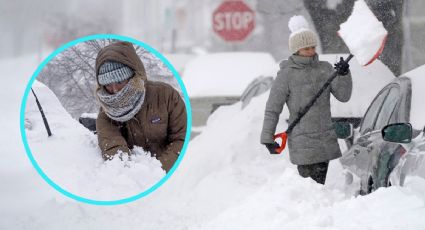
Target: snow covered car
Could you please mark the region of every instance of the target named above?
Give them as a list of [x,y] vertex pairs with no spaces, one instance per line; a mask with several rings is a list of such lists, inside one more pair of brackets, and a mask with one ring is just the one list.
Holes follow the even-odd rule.
[[240,101],[242,102],[242,109],[246,107],[248,105],[252,98],[260,95],[268,91],[271,87],[273,83],[274,79],[272,76],[262,76],[255,78],[246,88],[240,97]]
[[[117,157],[110,161],[103,161],[96,136],[77,122],[64,108],[57,97],[49,88],[39,81],[35,81],[32,87],[41,105],[48,122],[52,135],[48,136],[45,125],[33,94],[28,94],[25,112],[25,135],[32,154],[39,167],[52,182],[62,189],[82,197],[95,200],[117,200],[132,196],[148,189],[163,178],[166,174],[161,167],[161,163],[140,147],[134,146],[131,162],[123,158],[123,160]],[[84,117],[95,117],[97,114],[85,114]]]
[[425,121],[425,109],[422,101],[425,96],[425,92],[423,88],[425,84],[425,65],[413,70],[395,79],[384,87],[377,95],[369,106],[358,129],[354,129],[345,123],[338,123],[335,127],[340,138],[353,137],[353,143],[340,159],[341,164],[348,170],[347,184],[352,183],[354,174],[360,181],[359,194],[367,194],[381,187],[386,187],[392,185],[403,185],[407,175],[425,177],[425,139],[424,135]]
[[96,121],[98,114],[96,113],[84,113],[82,114],[81,114],[78,120],[80,124],[81,124],[85,127],[91,131],[95,134],[97,134],[96,125]]

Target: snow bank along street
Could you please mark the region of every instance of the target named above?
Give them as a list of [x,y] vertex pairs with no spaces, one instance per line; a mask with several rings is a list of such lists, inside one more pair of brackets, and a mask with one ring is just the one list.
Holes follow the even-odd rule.
[[[6,71],[10,77],[5,79],[10,86],[1,91],[2,105],[6,105],[1,122],[4,131],[1,145],[4,149],[2,157],[0,178],[4,186],[1,193],[0,224],[1,229],[87,229],[99,228],[110,229],[116,228],[129,229],[196,229],[237,229],[242,227],[246,229],[354,229],[365,227],[369,229],[420,229],[425,225],[423,217],[425,213],[425,181],[418,177],[408,178],[404,187],[382,188],[367,196],[354,197],[349,189],[334,183],[321,186],[309,179],[304,179],[297,175],[295,166],[289,163],[287,152],[277,156],[271,156],[264,151],[264,147],[258,144],[258,137],[267,93],[255,99],[242,111],[240,103],[219,108],[210,118],[204,131],[190,143],[186,156],[173,176],[153,194],[129,204],[107,207],[87,205],[70,199],[60,194],[43,181],[30,164],[23,149],[18,129],[19,108],[20,102],[26,82],[36,66],[31,57],[1,61],[0,67]],[[59,147],[67,142],[60,138],[52,140],[56,150],[51,159],[67,161],[73,167],[92,172],[92,176],[111,173],[116,173],[117,179],[121,170],[126,170],[132,175],[143,170],[136,168],[115,168],[120,162],[111,162],[110,172],[96,158],[96,151],[90,138],[81,139],[70,137],[75,142],[81,141],[80,146],[71,149],[67,146]],[[89,177],[84,182],[86,187],[95,188],[99,182]],[[67,181],[65,177],[76,177],[76,168],[72,174],[59,173],[57,180]],[[29,139],[44,138],[45,132],[40,126],[38,138],[28,130]],[[75,128],[73,135],[90,136],[84,129]],[[87,162],[82,162],[79,150],[85,146]],[[328,176],[329,181],[333,181],[340,176],[336,173]],[[16,71],[9,66],[22,65],[21,71]],[[286,126],[282,121],[277,128],[283,130]],[[123,179],[120,185],[132,186]],[[287,116],[286,112],[282,114],[282,120]],[[73,161],[66,157],[75,156]],[[33,126],[33,131],[38,130],[37,126]]]

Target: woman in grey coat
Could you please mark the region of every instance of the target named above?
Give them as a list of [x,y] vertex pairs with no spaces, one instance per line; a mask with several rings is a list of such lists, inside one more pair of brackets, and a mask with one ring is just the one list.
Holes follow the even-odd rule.
[[[299,31],[293,31],[289,39],[289,47],[293,55],[280,63],[280,69],[272,86],[266,106],[263,127],[261,135],[261,143],[266,146],[270,153],[274,153],[279,146],[273,139],[278,121],[285,103],[290,113],[289,124],[297,118],[298,114],[310,101],[335,71],[330,63],[318,60],[318,56],[315,50],[317,43],[316,34],[312,31],[305,28]],[[342,60],[335,65],[338,75],[331,84],[317,100],[306,114],[288,135],[288,142],[290,161],[297,166],[299,174],[304,177],[309,177],[324,185],[329,161],[340,157],[341,154],[336,135],[332,125],[330,106],[330,93],[341,102],[346,102],[351,98],[352,81],[348,63]]]

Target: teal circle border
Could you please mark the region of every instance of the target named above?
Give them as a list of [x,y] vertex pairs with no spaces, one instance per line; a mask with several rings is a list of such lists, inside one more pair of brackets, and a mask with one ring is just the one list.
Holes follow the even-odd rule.
[[[156,50],[147,44],[129,37],[113,34],[96,34],[77,39],[67,43],[61,47],[57,49],[44,60],[38,67],[32,76],[27,85],[22,99],[20,111],[20,128],[22,140],[28,157],[35,169],[46,182],[55,189],[64,195],[75,200],[85,203],[95,205],[116,205],[123,204],[134,201],[148,195],[163,185],[176,170],[183,158],[186,152],[188,143],[190,139],[190,135],[192,124],[192,115],[189,97],[187,91],[179,74],[166,58]],[[180,155],[175,163],[168,173],[158,182],[148,189],[141,193],[127,198],[116,200],[96,200],[84,198],[67,191],[51,180],[42,170],[33,156],[26,137],[24,118],[28,95],[35,80],[39,73],[48,62],[62,51],[79,43],[91,40],[95,40],[98,39],[113,39],[130,42],[138,45],[142,47],[153,54],[166,64],[166,65],[171,71],[178,82],[182,90],[186,106],[187,116],[187,126],[185,140]]]

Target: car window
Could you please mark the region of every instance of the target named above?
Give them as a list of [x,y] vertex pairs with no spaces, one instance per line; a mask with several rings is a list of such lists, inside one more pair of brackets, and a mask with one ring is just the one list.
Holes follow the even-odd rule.
[[395,108],[400,96],[400,91],[398,87],[392,87],[389,92],[386,98],[378,115],[375,125],[374,130],[379,130],[389,123],[391,117],[393,117],[393,119],[391,120],[395,120],[394,117],[395,114],[394,111]]
[[374,126],[377,114],[378,114],[384,100],[388,94],[389,93],[389,89],[385,89],[376,97],[375,98],[369,107],[365,115],[364,115],[360,129],[360,133],[363,134],[367,132],[372,131]]

